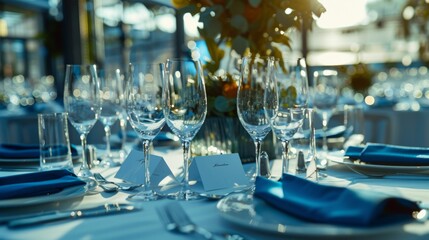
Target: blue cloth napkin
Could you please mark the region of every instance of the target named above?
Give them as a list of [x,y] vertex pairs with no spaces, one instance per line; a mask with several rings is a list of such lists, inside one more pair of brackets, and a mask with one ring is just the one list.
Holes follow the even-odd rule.
[[72,173],[66,170],[53,170],[51,171],[47,171],[24,174],[14,175],[0,178],[0,200],[31,197],[47,195],[57,193],[69,187],[78,186],[87,184],[81,180]]
[[[337,126],[327,129],[327,130],[326,134],[327,138],[336,138],[344,136],[344,135],[346,132],[346,127],[343,125],[339,125],[341,126]],[[325,133],[324,132],[322,129],[319,129],[315,131],[315,137],[316,139],[323,138]]]
[[420,210],[416,203],[402,198],[392,197],[381,193],[370,191],[359,191],[341,187],[323,185],[288,174],[283,174],[282,179],[277,182],[261,177],[257,177],[255,184],[255,189],[254,196],[258,197],[274,207],[288,214],[307,221],[330,224],[351,226],[356,227],[369,227],[402,222],[412,220],[412,212]]
[[399,165],[406,166],[420,166],[429,165],[429,148],[411,147],[391,145],[371,143],[368,143],[366,146],[360,147],[353,146],[346,149],[345,155],[352,159],[358,159],[364,162],[374,164]]
[[[39,158],[40,154],[40,149],[39,145],[33,144],[0,144],[0,158],[19,159],[24,159]],[[71,146],[71,150],[72,156],[77,156],[78,153],[76,148],[72,145]]]
[[[346,131],[346,127],[343,125],[339,125],[341,126],[338,126],[328,129],[326,133],[327,138],[338,138],[343,136],[347,133]],[[310,131],[308,130],[301,133],[302,132],[297,132],[294,136],[295,139],[306,138],[308,138],[310,135]],[[321,139],[323,138],[325,133],[324,133],[323,129],[317,129],[315,132],[315,138],[317,139]]]

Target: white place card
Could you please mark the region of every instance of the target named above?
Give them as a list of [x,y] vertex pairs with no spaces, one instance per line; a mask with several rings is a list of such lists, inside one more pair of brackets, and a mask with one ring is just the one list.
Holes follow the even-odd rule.
[[189,170],[189,180],[195,180],[202,183],[204,191],[208,191],[226,188],[233,188],[239,186],[246,185],[249,183],[249,179],[245,175],[245,173],[239,156],[236,152],[235,154],[229,154],[206,156],[199,156],[194,158]]
[[318,171],[317,166],[315,160],[311,160],[307,167],[306,174],[306,178],[309,180],[316,182],[318,181]]
[[[143,161],[144,161],[144,152],[133,149],[129,154],[122,164],[115,177],[132,183],[145,184],[145,173]],[[151,176],[151,185],[155,187],[159,185],[162,180],[169,176],[173,176],[173,174],[163,158],[159,156],[154,155],[150,155],[150,164],[149,169]]]

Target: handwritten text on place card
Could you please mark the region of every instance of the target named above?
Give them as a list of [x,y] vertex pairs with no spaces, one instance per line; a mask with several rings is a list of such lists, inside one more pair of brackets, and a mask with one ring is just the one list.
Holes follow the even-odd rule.
[[235,153],[236,154],[229,154],[206,156],[202,156],[194,157],[194,159],[190,169],[190,179],[194,180],[201,181],[203,185],[205,191],[208,191],[225,188],[232,188],[241,185],[247,185],[249,181],[245,174],[239,155]]

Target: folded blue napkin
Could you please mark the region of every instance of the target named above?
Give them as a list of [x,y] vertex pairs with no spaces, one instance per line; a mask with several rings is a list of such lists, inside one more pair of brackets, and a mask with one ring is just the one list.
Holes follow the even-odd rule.
[[[329,128],[326,133],[327,138],[336,138],[344,136],[346,133],[346,128],[344,125],[340,125],[332,128]],[[310,131],[308,130],[301,133],[302,132],[297,132],[294,136],[295,139],[306,138],[308,138],[310,135]],[[324,133],[323,129],[317,129],[315,132],[315,138],[317,139],[321,139],[323,138],[325,133]]]
[[[24,159],[39,158],[40,154],[40,149],[39,145],[33,144],[0,144],[0,158],[19,159]],[[71,149],[72,156],[77,156],[78,153],[76,148],[75,148],[72,144]]]
[[412,220],[412,212],[420,210],[416,203],[402,198],[392,197],[381,193],[370,191],[360,191],[347,188],[323,185],[301,178],[287,174],[283,174],[282,179],[277,182],[261,177],[257,177],[255,184],[255,189],[254,196],[262,199],[270,205],[283,211],[288,214],[307,221],[322,223],[359,227],[369,227],[408,221]]
[[[346,127],[343,125],[339,125],[341,126],[337,126],[327,129],[326,134],[327,138],[336,138],[344,136],[344,135],[346,132]],[[325,133],[324,132],[322,129],[319,129],[315,131],[315,137],[316,139],[321,138],[323,138]]]
[[69,187],[78,186],[82,186],[86,184],[85,182],[81,180],[72,173],[66,170],[54,170],[50,171],[46,171],[24,174],[14,175],[0,178],[0,200],[41,196],[57,193]]
[[399,165],[406,166],[420,166],[429,165],[429,148],[411,147],[391,145],[371,143],[366,144],[368,145],[362,147],[352,146],[346,149],[345,155],[352,159],[358,159],[363,162],[374,164]]

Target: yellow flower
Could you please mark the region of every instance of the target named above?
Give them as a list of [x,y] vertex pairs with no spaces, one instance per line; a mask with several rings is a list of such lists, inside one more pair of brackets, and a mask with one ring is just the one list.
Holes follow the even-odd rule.
[[282,89],[280,95],[284,100],[283,101],[283,106],[284,108],[293,107],[295,102],[296,102],[297,94],[296,88],[294,86],[290,86],[286,89]]
[[192,2],[189,0],[172,0],[172,3],[174,7],[179,9],[187,6]]

